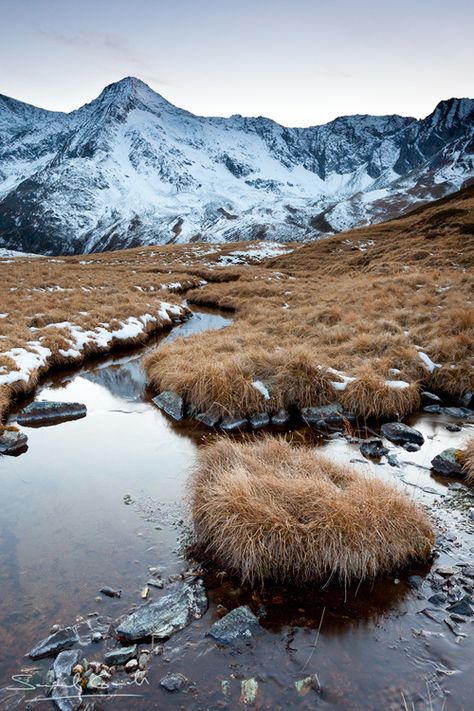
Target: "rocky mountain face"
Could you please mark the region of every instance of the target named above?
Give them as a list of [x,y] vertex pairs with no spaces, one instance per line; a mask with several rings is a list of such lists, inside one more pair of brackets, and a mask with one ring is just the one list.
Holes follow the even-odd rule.
[[46,254],[70,254],[157,243],[257,239],[302,241],[397,215],[412,205],[441,197],[470,183],[474,177],[474,99],[452,99],[442,102],[423,120],[398,116],[344,116],[324,125],[305,128],[286,128],[266,118],[213,118],[196,116],[174,106],[138,79],[126,78],[105,88],[96,100],[68,114],[46,111],[0,95],[0,247]]

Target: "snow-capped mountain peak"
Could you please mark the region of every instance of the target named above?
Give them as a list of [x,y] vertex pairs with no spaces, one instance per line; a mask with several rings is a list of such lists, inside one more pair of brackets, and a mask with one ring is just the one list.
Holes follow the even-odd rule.
[[439,103],[431,115],[421,120],[409,117],[356,115],[341,117],[322,126],[289,129],[265,117],[248,118],[237,115],[227,118],[200,117],[173,105],[139,79],[127,77],[106,87],[95,100],[68,114],[46,111],[0,95],[0,246],[36,252],[72,253],[151,243],[202,240],[215,241],[265,237],[271,240],[304,240],[390,216],[419,201],[433,199],[458,189],[474,176],[474,100],[453,98]]

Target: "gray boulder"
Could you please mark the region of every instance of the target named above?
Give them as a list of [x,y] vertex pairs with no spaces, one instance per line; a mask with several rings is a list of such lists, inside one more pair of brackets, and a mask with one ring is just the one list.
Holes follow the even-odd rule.
[[432,466],[435,471],[445,476],[461,476],[462,474],[461,450],[454,448],[449,448],[444,450],[431,461]]
[[341,424],[344,420],[343,409],[340,403],[335,402],[324,406],[302,408],[301,413],[302,419],[311,425],[318,426],[324,426]]
[[68,649],[78,642],[78,637],[73,628],[68,627],[58,631],[44,639],[40,642],[30,651],[29,656],[33,659],[38,659],[49,656],[54,656],[63,650]]
[[11,455],[16,455],[27,449],[27,445],[28,439],[26,435],[20,432],[7,430],[0,432],[0,454]]
[[443,409],[443,413],[447,415],[456,419],[462,419],[470,421],[474,421],[474,411],[469,408],[465,407],[447,407]]
[[177,421],[183,420],[185,413],[184,402],[182,397],[173,391],[164,391],[152,399],[152,402],[174,419]]
[[388,423],[384,423],[381,427],[382,434],[390,441],[397,444],[414,443],[421,446],[424,442],[424,438],[421,432],[401,422],[392,422]]
[[87,409],[85,405],[81,403],[71,403],[40,401],[35,401],[22,410],[17,417],[17,421],[20,425],[31,426],[37,426],[46,425],[58,422],[73,420],[85,417],[87,413]]
[[443,404],[441,399],[436,395],[432,393],[424,390],[421,394],[421,399],[422,405],[427,406],[437,405],[441,406]]
[[219,423],[222,417],[218,410],[211,408],[205,412],[200,412],[195,415],[195,419],[203,424],[208,427],[216,427]]
[[159,640],[166,639],[176,632],[187,626],[195,619],[199,619],[207,609],[208,603],[202,580],[196,579],[191,582],[180,582],[170,587],[168,592],[157,601],[142,607],[130,615],[117,626],[117,637],[132,641],[152,636]]
[[222,644],[229,644],[238,639],[247,639],[257,632],[261,629],[258,619],[253,613],[247,605],[236,608],[214,623],[206,633]]
[[71,675],[73,667],[78,663],[81,655],[80,650],[66,650],[59,653],[53,664],[53,669],[56,680],[69,677]]

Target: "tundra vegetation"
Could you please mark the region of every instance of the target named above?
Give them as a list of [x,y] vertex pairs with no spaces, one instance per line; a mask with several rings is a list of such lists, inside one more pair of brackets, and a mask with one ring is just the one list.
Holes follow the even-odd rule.
[[195,471],[191,479],[190,493],[196,540],[194,551],[199,557],[254,584],[272,580],[280,582],[306,583],[322,579],[334,579],[345,584],[399,568],[412,560],[424,560],[429,556],[434,540],[431,524],[423,509],[399,489],[372,476],[363,476],[350,467],[336,464],[313,448],[293,445],[284,439],[268,436],[238,443],[223,436],[200,450]]

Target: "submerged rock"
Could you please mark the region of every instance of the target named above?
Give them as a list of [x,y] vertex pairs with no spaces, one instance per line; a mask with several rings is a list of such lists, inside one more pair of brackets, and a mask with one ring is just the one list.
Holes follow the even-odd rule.
[[462,454],[461,450],[453,448],[448,448],[443,451],[430,462],[435,471],[445,476],[462,476],[462,465],[461,458]]
[[183,420],[185,413],[184,402],[182,397],[173,391],[164,391],[152,399],[152,402],[174,419],[178,421]]
[[184,686],[187,682],[187,678],[183,674],[179,673],[169,673],[160,679],[160,685],[168,691],[173,692],[180,691]]
[[123,665],[132,659],[137,656],[137,645],[135,644],[127,647],[121,647],[110,651],[105,654],[104,659],[105,662],[108,666]]
[[170,587],[168,592],[156,602],[142,607],[127,617],[117,628],[117,635],[127,640],[138,640],[152,635],[159,640],[166,639],[176,632],[187,626],[195,619],[199,619],[207,609],[208,603],[202,580],[197,579],[191,582],[180,582]]
[[423,407],[423,411],[429,413],[433,413],[438,414],[442,412],[442,408],[441,405],[437,404],[432,404]]
[[58,631],[44,639],[40,642],[30,651],[29,656],[33,659],[38,659],[49,656],[52,656],[65,649],[68,649],[79,641],[76,633],[73,628],[68,627]]
[[80,650],[66,650],[59,653],[54,662],[53,669],[56,679],[58,680],[62,678],[70,676],[74,667],[79,661],[81,655]]
[[369,458],[379,458],[385,455],[387,455],[389,450],[384,446],[382,440],[379,439],[365,440],[360,446],[360,450],[364,457]]
[[304,696],[312,690],[319,692],[321,689],[320,685],[319,680],[316,674],[313,674],[300,680],[294,682],[295,688],[299,696]]
[[459,425],[454,423],[449,423],[445,425],[445,429],[450,432],[460,432],[462,429],[463,428]]
[[473,610],[471,606],[471,599],[469,596],[465,596],[464,598],[447,607],[447,610],[452,613],[465,616],[473,616]]
[[121,596],[122,591],[114,589],[108,586],[105,586],[100,589],[101,593],[109,597],[116,598],[120,598]]
[[248,419],[240,417],[234,417],[228,416],[223,418],[220,424],[220,428],[226,432],[230,432],[245,428],[248,424]]
[[211,626],[207,634],[223,644],[229,644],[237,639],[247,639],[260,630],[260,624],[257,617],[253,613],[248,606],[242,606],[234,609]]
[[259,429],[268,426],[270,423],[270,417],[268,413],[258,413],[253,415],[249,418],[250,424],[253,429]]
[[424,442],[424,438],[421,432],[401,422],[392,422],[388,423],[384,423],[381,427],[381,432],[387,439],[396,444],[414,443],[421,446]]
[[259,687],[258,682],[255,678],[249,678],[241,681],[241,689],[240,702],[246,705],[253,705],[256,699]]
[[457,419],[466,419],[471,421],[474,420],[474,411],[469,408],[465,407],[447,407],[443,409],[443,413]]
[[17,431],[5,430],[0,432],[0,454],[11,455],[15,455],[21,453],[22,451],[26,451],[28,439],[26,435]]
[[81,403],[70,403],[42,401],[35,401],[22,410],[17,418],[17,422],[22,425],[29,426],[34,425],[38,426],[45,425],[55,422],[73,420],[85,417],[87,413],[87,409],[85,405]]
[[77,688],[68,683],[64,679],[59,682],[54,684],[51,693],[51,699],[60,711],[77,711],[80,707],[82,703],[82,692],[81,687]]

